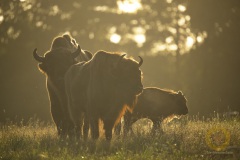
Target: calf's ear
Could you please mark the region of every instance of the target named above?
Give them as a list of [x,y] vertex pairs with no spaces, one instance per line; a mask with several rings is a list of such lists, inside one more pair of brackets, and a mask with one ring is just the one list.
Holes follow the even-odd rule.
[[182,91],[178,91],[178,95],[183,95]]

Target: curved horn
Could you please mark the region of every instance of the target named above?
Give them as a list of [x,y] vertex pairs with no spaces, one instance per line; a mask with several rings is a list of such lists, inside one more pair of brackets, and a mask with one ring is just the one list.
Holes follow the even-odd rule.
[[44,57],[38,55],[37,52],[37,48],[35,48],[33,52],[33,56],[35,59],[35,60],[39,62],[43,62],[44,61]]
[[138,57],[140,58],[139,67],[143,64],[143,60],[139,55]]
[[78,56],[81,51],[81,48],[79,44],[78,47],[76,51],[72,53],[72,57],[75,58]]

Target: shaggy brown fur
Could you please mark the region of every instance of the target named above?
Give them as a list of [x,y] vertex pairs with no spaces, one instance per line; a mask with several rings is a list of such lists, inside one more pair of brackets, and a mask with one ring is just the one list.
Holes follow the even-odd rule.
[[[142,92],[142,75],[139,67],[142,63],[142,61],[139,63],[132,59],[126,58],[118,53],[113,53],[102,51],[98,51],[90,61],[84,63],[80,63],[72,66],[68,71],[65,77],[66,82],[65,84],[68,97],[70,115],[75,124],[79,124],[79,118],[82,113],[86,113],[86,118],[90,123],[92,138],[96,140],[99,136],[99,126],[98,122],[100,118],[104,122],[105,135],[107,140],[111,140],[112,136],[112,129],[115,123],[123,111],[127,107],[123,107],[126,105],[130,108],[133,108],[136,97]],[[88,121],[84,124],[88,125]]]
[[39,62],[39,70],[46,75],[46,84],[50,102],[51,109],[51,113],[53,120],[57,126],[58,134],[61,136],[66,136],[73,127],[73,123],[69,117],[67,106],[67,100],[65,92],[64,80],[64,76],[69,67],[78,62],[74,59],[79,55],[83,54],[79,46],[77,49],[77,45],[74,39],[69,35],[64,35],[54,38],[51,47],[51,49],[44,54],[44,57],[39,56],[37,53],[37,49],[34,50],[33,55],[35,59]]
[[[186,104],[187,100],[186,99],[183,95],[181,91],[177,92],[170,90],[166,90],[158,88],[144,88],[142,94],[138,96],[138,101],[132,113],[126,113],[124,119],[124,134],[126,134],[127,133],[134,122],[141,118],[149,118],[153,123],[153,132],[160,127],[160,122],[161,124],[162,120],[172,115],[184,115],[188,113],[188,109]],[[119,134],[120,130],[119,125],[118,127],[117,134]]]

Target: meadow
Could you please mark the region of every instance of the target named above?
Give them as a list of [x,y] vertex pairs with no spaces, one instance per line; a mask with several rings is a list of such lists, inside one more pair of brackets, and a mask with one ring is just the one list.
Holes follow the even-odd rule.
[[146,119],[136,122],[133,127],[133,133],[124,138],[121,136],[114,136],[109,149],[108,146],[103,136],[103,130],[101,130],[101,138],[97,141],[95,151],[90,150],[93,143],[90,139],[85,142],[81,141],[66,140],[62,140],[57,137],[56,130],[53,124],[48,124],[35,120],[30,120],[27,124],[19,123],[20,124],[13,123],[1,124],[0,133],[0,160],[77,160],[81,159],[94,160],[121,160],[125,159],[134,160],[154,160],[156,159],[171,160],[212,159],[240,159],[239,155],[240,139],[240,117],[228,119],[220,119],[219,117],[215,117],[206,119],[196,117],[185,117],[181,119],[162,124],[163,132],[155,135],[150,134],[151,122]]

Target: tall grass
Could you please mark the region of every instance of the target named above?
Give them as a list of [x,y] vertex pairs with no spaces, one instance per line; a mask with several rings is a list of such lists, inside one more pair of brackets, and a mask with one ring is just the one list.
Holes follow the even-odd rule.
[[[134,124],[133,129],[134,133],[127,136],[126,138],[114,136],[109,149],[103,135],[96,143],[96,149],[93,153],[91,149],[93,142],[90,140],[85,142],[81,141],[61,140],[57,137],[55,126],[51,124],[45,124],[38,121],[30,121],[27,125],[19,124],[17,125],[12,123],[1,125],[0,132],[0,160],[36,160],[49,159],[54,160],[95,159],[97,160],[102,159],[106,160],[141,159],[143,160],[148,159],[170,159],[212,159],[212,157],[207,156],[207,153],[213,151],[206,143],[205,139],[207,132],[213,128],[225,128],[230,134],[230,142],[229,146],[240,146],[240,119],[221,120],[218,118],[214,118],[210,120],[203,120],[187,117],[185,118],[162,125],[163,133],[160,133],[153,136],[148,130],[150,129],[149,121],[140,121]],[[232,155],[225,158],[232,159]]]

